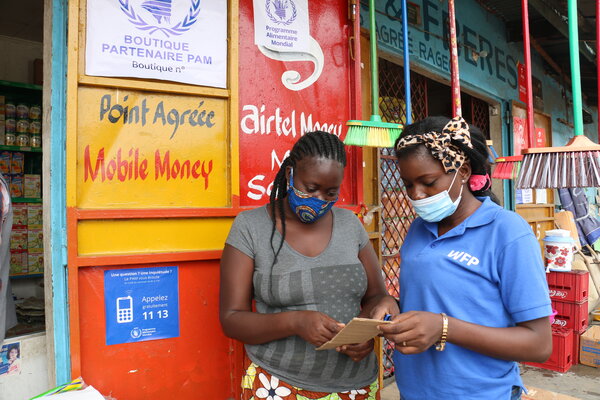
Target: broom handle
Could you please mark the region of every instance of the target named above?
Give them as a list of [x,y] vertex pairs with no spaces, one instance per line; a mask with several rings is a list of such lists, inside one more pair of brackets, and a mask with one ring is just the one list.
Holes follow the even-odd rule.
[[580,69],[579,56],[578,22],[577,13],[577,0],[568,0],[568,15],[569,37],[570,59],[571,75],[572,85],[573,105],[574,121],[575,135],[583,135],[583,125],[581,91]]
[[369,0],[370,37],[370,50],[371,72],[371,79],[372,113],[373,116],[379,116],[379,92],[378,69],[377,46],[376,17],[375,19],[375,0]]
[[402,0],[402,13],[403,35],[403,44],[404,72],[405,98],[406,120],[407,125],[412,123],[412,114],[410,78],[409,44],[408,35],[408,28],[407,5],[407,0]]
[[[600,1],[596,1],[596,35],[597,53],[596,51],[597,57],[597,81],[598,95],[598,99],[600,99]],[[598,123],[598,141],[600,144],[600,123]]]
[[448,0],[450,43],[451,65],[451,81],[452,99],[453,117],[462,116],[461,99],[460,93],[459,72],[456,28],[455,13],[454,0]]
[[531,59],[529,27],[528,8],[528,0],[522,0],[522,14],[523,36],[526,80],[527,112],[527,134],[529,141],[529,147],[536,147],[534,131],[534,115],[533,104],[532,81]]
[[353,0],[354,14],[353,29],[354,39],[353,43],[354,63],[354,80],[355,78],[354,102],[355,112],[354,119],[359,120],[362,118],[362,75],[361,66],[362,62],[361,47],[360,14],[360,4],[359,0]]

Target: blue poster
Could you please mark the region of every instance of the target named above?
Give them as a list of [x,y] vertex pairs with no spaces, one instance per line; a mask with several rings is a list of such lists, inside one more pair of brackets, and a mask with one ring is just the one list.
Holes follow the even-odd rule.
[[114,269],[105,271],[104,276],[105,310],[106,316],[106,344],[110,345],[179,337],[178,267],[159,267],[128,269]]

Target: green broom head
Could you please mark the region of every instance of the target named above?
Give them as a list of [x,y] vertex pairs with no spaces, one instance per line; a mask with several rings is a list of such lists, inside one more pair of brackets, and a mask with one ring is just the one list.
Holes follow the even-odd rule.
[[346,123],[348,130],[344,142],[347,145],[352,145],[366,147],[393,147],[403,128],[403,124],[388,123],[382,121],[379,115],[372,115],[369,121],[351,120]]

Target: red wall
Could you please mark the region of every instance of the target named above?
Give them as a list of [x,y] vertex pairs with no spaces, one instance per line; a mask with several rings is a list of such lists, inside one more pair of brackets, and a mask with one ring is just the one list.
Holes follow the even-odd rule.
[[[219,266],[218,261],[172,263],[162,265],[179,265],[179,291],[180,337],[107,346],[105,338],[104,285],[104,271],[114,267],[92,267],[80,269],[79,276],[82,375],[102,393],[120,400],[177,399],[227,399],[233,396],[239,385],[239,378],[233,378],[233,343],[223,335],[218,318]],[[150,267],[159,265],[140,265],[136,267]]]
[[[293,70],[300,72],[301,82],[311,75],[315,68],[311,61],[278,61],[265,56],[254,43],[254,14],[251,0],[240,0],[239,55],[240,59],[239,76],[240,98],[240,194],[242,206],[262,205],[268,202],[267,186],[274,178],[280,166],[272,158],[274,150],[278,161],[283,161],[285,154],[304,132],[301,128],[303,112],[306,121],[311,114],[314,129],[317,121],[322,130],[327,130],[333,125],[336,133],[343,138],[346,132],[345,124],[351,114],[351,83],[352,63],[349,50],[349,38],[352,28],[348,19],[348,1],[309,1],[309,18],[310,34],[320,45],[324,58],[322,74],[314,84],[300,91],[294,91],[285,87],[281,80],[284,71]],[[280,120],[290,119],[288,130],[294,123],[296,136],[277,133],[277,119],[272,120],[271,126],[254,133],[254,120],[248,116],[253,114],[247,106],[254,106],[265,121],[279,111]],[[340,197],[340,204],[357,204],[356,179],[351,165],[346,174]]]

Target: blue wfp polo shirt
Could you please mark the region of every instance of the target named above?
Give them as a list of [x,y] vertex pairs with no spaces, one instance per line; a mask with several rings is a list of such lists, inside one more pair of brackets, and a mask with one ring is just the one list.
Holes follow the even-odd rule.
[[[405,312],[413,310],[438,313],[443,312],[454,318],[489,327],[510,327],[522,322],[540,318],[551,314],[551,305],[539,245],[529,225],[517,214],[502,208],[486,197],[481,197],[482,205],[458,226],[439,237],[437,223],[430,223],[418,218],[412,223],[401,250],[400,295],[400,311]],[[459,399],[464,400],[510,399],[512,386],[523,386],[517,363],[491,357],[448,343],[443,352],[436,351],[434,346],[421,354],[411,355],[394,354],[396,380],[403,400]]]

